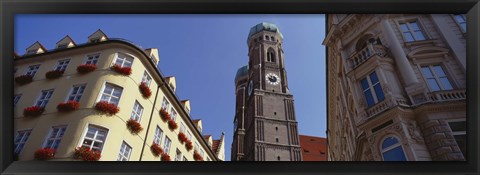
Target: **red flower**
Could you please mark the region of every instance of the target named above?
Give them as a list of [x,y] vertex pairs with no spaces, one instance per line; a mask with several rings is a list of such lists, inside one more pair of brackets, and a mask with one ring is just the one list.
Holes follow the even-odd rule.
[[30,106],[32,107],[28,107],[24,109],[23,115],[27,117],[36,117],[40,115],[44,112],[44,108],[43,107],[35,106]]
[[51,148],[42,148],[44,149],[39,149],[34,152],[34,159],[39,160],[46,160],[50,159],[54,157],[55,153],[56,150]]
[[122,67],[119,65],[116,64],[111,67],[114,71],[115,71],[121,74],[126,75],[130,75],[131,73],[131,68],[129,67]]
[[106,102],[107,101],[102,101],[98,102],[95,106],[95,109],[102,112],[106,113],[110,115],[113,115],[119,112],[119,109],[115,104]]
[[150,97],[152,93],[150,89],[145,82],[142,82],[139,86],[140,92],[141,92],[143,97],[145,98],[149,98]]
[[79,147],[75,149],[74,156],[73,154],[74,159],[80,159],[84,161],[97,161],[101,158],[101,154],[100,151],[94,151],[89,149],[91,148],[85,147]]
[[143,130],[143,129],[140,123],[135,120],[131,119],[129,119],[126,124],[128,129],[129,129],[131,133],[137,134]]
[[170,121],[171,119],[171,118],[167,111],[163,108],[160,110],[160,117],[161,117],[163,121]]
[[179,142],[180,141],[183,145],[184,142],[188,141],[188,139],[184,133],[182,132],[181,131],[178,135]]
[[170,130],[174,130],[178,128],[178,127],[177,123],[173,120],[169,120],[168,123],[168,127],[169,125]]
[[203,157],[196,151],[195,150],[193,156],[195,161],[203,161]]
[[84,65],[79,65],[77,68],[77,72],[81,74],[85,74],[93,71],[97,68],[95,64],[82,64]]
[[47,72],[45,75],[45,77],[48,79],[55,79],[61,77],[63,75],[64,71],[60,70],[54,70]]
[[189,140],[187,140],[185,146],[188,151],[192,150],[193,149],[193,145],[191,141]]
[[81,105],[76,101],[72,101],[74,100],[70,101],[69,101],[65,103],[59,103],[57,106],[57,110],[61,112],[68,112],[73,111],[79,109],[79,105]]
[[165,153],[164,152],[161,156],[161,160],[164,161],[171,161],[171,159],[169,155]]
[[33,78],[33,76],[31,75],[21,75],[15,78],[15,82],[19,84],[20,85],[24,85],[29,83],[32,82]]
[[162,148],[160,148],[160,146],[156,143],[152,143],[151,147],[150,147],[152,152],[156,158],[157,157],[160,156],[164,152]]

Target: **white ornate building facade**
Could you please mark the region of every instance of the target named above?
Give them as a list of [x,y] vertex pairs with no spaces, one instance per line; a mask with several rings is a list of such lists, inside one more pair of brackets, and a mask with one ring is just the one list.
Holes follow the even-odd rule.
[[328,157],[329,161],[435,161],[466,160],[466,29],[465,15],[443,14],[333,14],[327,16],[327,34],[323,44],[327,46],[327,93]]

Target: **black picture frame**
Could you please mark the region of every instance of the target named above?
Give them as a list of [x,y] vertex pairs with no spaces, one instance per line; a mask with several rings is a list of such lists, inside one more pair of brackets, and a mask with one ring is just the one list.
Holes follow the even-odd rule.
[[[1,41],[0,80],[3,84],[0,88],[0,110],[1,114],[0,125],[0,174],[171,174],[316,174],[464,174],[479,174],[478,160],[480,148],[478,144],[479,132],[479,87],[480,78],[478,70],[479,66],[479,39],[480,3],[476,0],[341,0],[332,1],[328,0],[307,1],[303,0],[250,0],[246,1],[226,0],[177,0],[147,1],[123,0],[109,1],[105,0],[89,1],[73,0],[69,1],[47,0],[5,0],[0,2],[1,22],[0,20],[1,31],[0,35]],[[16,14],[64,14],[167,14],[172,13],[207,14],[298,14],[321,13],[467,13],[467,110],[468,160],[464,162],[201,162],[96,162],[29,161],[13,161],[13,100],[13,68],[14,18]]]

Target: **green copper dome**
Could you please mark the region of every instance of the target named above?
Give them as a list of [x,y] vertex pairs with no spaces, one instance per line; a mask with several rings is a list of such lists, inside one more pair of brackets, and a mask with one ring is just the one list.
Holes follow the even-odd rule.
[[248,38],[249,38],[253,35],[262,31],[266,31],[275,32],[279,34],[282,39],[283,39],[283,35],[282,34],[276,25],[272,23],[263,22],[261,23],[260,23],[251,28],[249,34]]
[[246,75],[248,75],[248,66],[244,66],[238,69],[235,77],[235,81],[237,81],[237,79]]

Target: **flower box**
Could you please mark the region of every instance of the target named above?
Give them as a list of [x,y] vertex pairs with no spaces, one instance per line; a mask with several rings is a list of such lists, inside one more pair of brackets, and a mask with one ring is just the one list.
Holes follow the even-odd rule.
[[137,134],[143,130],[143,128],[140,123],[135,120],[131,119],[129,119],[126,124],[128,129],[129,129],[131,133],[136,134]]
[[24,85],[29,83],[33,81],[33,76],[31,75],[21,75],[17,77],[15,77],[15,82],[19,84],[20,85]]
[[150,97],[152,93],[150,88],[149,88],[145,82],[143,82],[139,85],[139,89],[142,94],[142,95],[144,98],[148,98]]
[[168,123],[169,128],[170,130],[174,130],[178,128],[178,124],[173,120],[169,120]]
[[79,159],[85,161],[97,161],[101,158],[101,154],[100,151],[94,151],[87,147],[79,147],[75,149],[74,155],[74,159]]
[[64,71],[60,70],[54,70],[47,72],[45,75],[45,77],[48,79],[55,79],[61,77],[63,75]]
[[203,161],[203,157],[196,151],[194,151],[193,157],[195,161]]
[[41,148],[43,149],[39,149],[34,152],[34,159],[37,160],[47,160],[53,158],[55,155],[56,150],[51,148]]
[[178,138],[179,140],[182,144],[186,142],[187,140],[188,142],[188,139],[184,133],[182,132],[181,131],[178,135]]
[[161,156],[161,161],[171,161],[171,159],[169,155],[165,153],[164,152]]
[[57,110],[60,112],[69,112],[79,109],[80,104],[76,101],[72,101],[74,100],[70,101],[63,103],[63,102],[58,104],[57,106]]
[[163,121],[170,121],[171,119],[171,118],[167,111],[163,108],[160,110],[160,116]]
[[35,117],[39,116],[44,112],[44,108],[43,107],[35,106],[30,106],[32,107],[28,107],[24,109],[23,115],[26,117]]
[[185,146],[185,148],[189,151],[193,149],[193,145],[191,141],[189,140],[187,140]]
[[79,65],[77,68],[77,72],[81,74],[86,74],[93,71],[97,68],[95,64],[82,64],[84,65]]
[[131,74],[132,72],[131,73],[131,68],[129,67],[122,67],[119,65],[116,64],[111,67],[111,68],[118,73],[125,75],[127,75],[127,76]]
[[106,113],[110,115],[113,115],[119,112],[119,109],[115,104],[106,102],[107,101],[102,101],[98,102],[95,106],[95,109],[101,112]]
[[163,150],[157,143],[152,143],[151,147],[150,147],[152,152],[155,157],[158,157],[165,152]]

